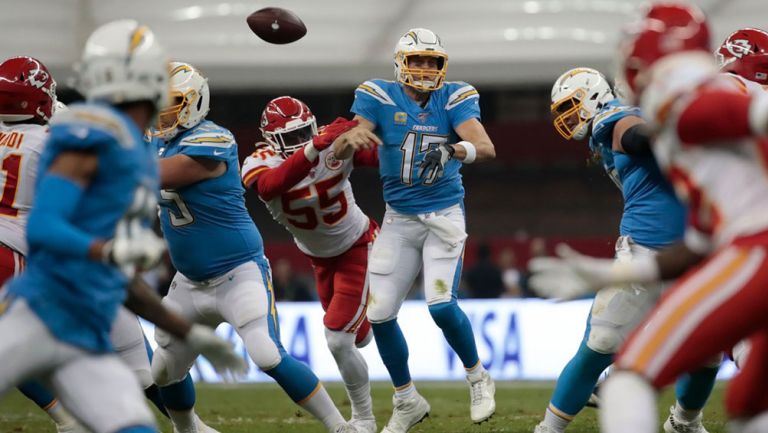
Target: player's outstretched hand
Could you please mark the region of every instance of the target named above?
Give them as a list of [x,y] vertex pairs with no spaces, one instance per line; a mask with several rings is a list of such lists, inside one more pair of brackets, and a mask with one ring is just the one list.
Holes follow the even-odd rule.
[[453,157],[455,150],[453,146],[443,143],[429,151],[425,156],[419,167],[418,173],[418,177],[422,179],[427,180],[432,183],[443,175],[445,164]]
[[342,117],[339,117],[331,123],[325,126],[320,130],[318,135],[313,138],[313,145],[319,152],[327,148],[341,135],[358,125],[357,120],[348,120]]
[[236,377],[243,375],[247,372],[248,367],[242,356],[239,355],[235,352],[232,344],[216,335],[213,329],[199,324],[194,324],[187,335],[184,341],[192,349],[207,358],[217,372],[221,375],[226,376],[230,375]]
[[144,270],[151,269],[159,263],[165,251],[165,242],[160,238],[149,228],[145,227],[139,219],[131,217],[125,217],[117,222],[115,236],[106,242],[102,250],[103,261],[116,265],[127,277],[132,278],[137,270]]
[[333,150],[337,159],[346,159],[352,156],[357,150],[366,150],[382,144],[382,141],[371,131],[365,127],[359,125],[341,134],[333,144]]

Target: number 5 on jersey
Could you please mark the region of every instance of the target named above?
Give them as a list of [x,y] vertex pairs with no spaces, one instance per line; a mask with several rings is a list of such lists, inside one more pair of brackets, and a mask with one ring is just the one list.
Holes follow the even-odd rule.
[[170,221],[173,227],[180,227],[188,225],[194,222],[194,217],[188,207],[176,190],[164,189],[160,191],[161,200],[166,201],[173,202],[175,209],[169,207],[168,209]]

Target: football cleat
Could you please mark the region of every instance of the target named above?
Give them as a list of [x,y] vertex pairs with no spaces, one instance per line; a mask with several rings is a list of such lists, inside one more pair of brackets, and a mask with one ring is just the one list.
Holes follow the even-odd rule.
[[371,418],[364,419],[360,418],[352,418],[349,422],[350,425],[356,428],[358,432],[363,433],[377,433],[377,425],[375,419]]
[[670,408],[670,414],[663,426],[664,432],[667,433],[709,433],[704,427],[702,423],[702,412],[692,421],[686,421],[676,418],[674,414],[675,407],[674,406]]
[[393,403],[394,409],[391,417],[381,433],[406,433],[415,425],[424,420],[429,414],[431,408],[428,402],[420,395],[415,391],[411,396],[401,399],[393,395]]
[[481,423],[487,420],[494,414],[496,406],[495,401],[495,385],[487,371],[483,371],[475,377],[468,375],[467,378],[470,388],[470,393],[471,407],[470,405],[471,418],[474,423]]

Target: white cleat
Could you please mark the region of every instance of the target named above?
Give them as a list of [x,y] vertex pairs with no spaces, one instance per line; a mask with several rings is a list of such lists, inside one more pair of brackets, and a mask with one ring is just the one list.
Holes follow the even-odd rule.
[[674,406],[670,408],[670,414],[663,426],[664,432],[667,433],[709,433],[702,424],[702,416],[701,412],[693,421],[686,421],[678,419],[674,415]]
[[347,423],[346,423],[338,425],[331,433],[366,433],[366,431],[365,430],[361,430],[357,427],[351,422]]
[[547,425],[542,421],[535,427],[534,432],[535,433],[563,433],[554,429]]
[[381,433],[405,433],[428,416],[431,408],[428,402],[420,395],[415,390],[410,397],[402,399],[393,396],[393,403],[394,409],[391,417]]
[[467,376],[467,380],[470,386],[471,412],[471,418],[474,423],[481,423],[487,420],[494,414],[496,406],[495,401],[495,384],[486,370],[475,377]]
[[358,432],[363,433],[377,433],[377,426],[376,422],[374,418],[369,418],[365,419],[361,418],[352,418],[349,422],[350,425],[356,428]]
[[206,424],[195,414],[196,420],[194,429],[188,429],[183,431],[178,429],[175,425],[172,432],[176,433],[220,433],[219,431],[211,427]]

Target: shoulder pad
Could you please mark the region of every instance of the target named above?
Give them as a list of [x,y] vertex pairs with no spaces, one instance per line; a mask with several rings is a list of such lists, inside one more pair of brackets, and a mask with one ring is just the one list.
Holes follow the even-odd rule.
[[[52,119],[50,126],[54,127],[67,125],[76,128],[82,128],[92,129],[103,133],[113,137],[119,141],[122,145],[133,143],[132,136],[123,119],[110,108],[93,104],[73,104],[69,110],[60,113]],[[88,131],[85,129],[81,129],[81,131]],[[75,136],[79,135],[74,133]]]
[[354,93],[359,94],[363,94],[372,97],[381,103],[387,105],[396,105],[385,89],[387,81],[381,80],[369,80],[359,85]]
[[446,90],[450,92],[445,107],[446,110],[450,110],[461,104],[463,102],[469,99],[479,98],[479,93],[473,86],[463,82],[452,82],[447,84]]

